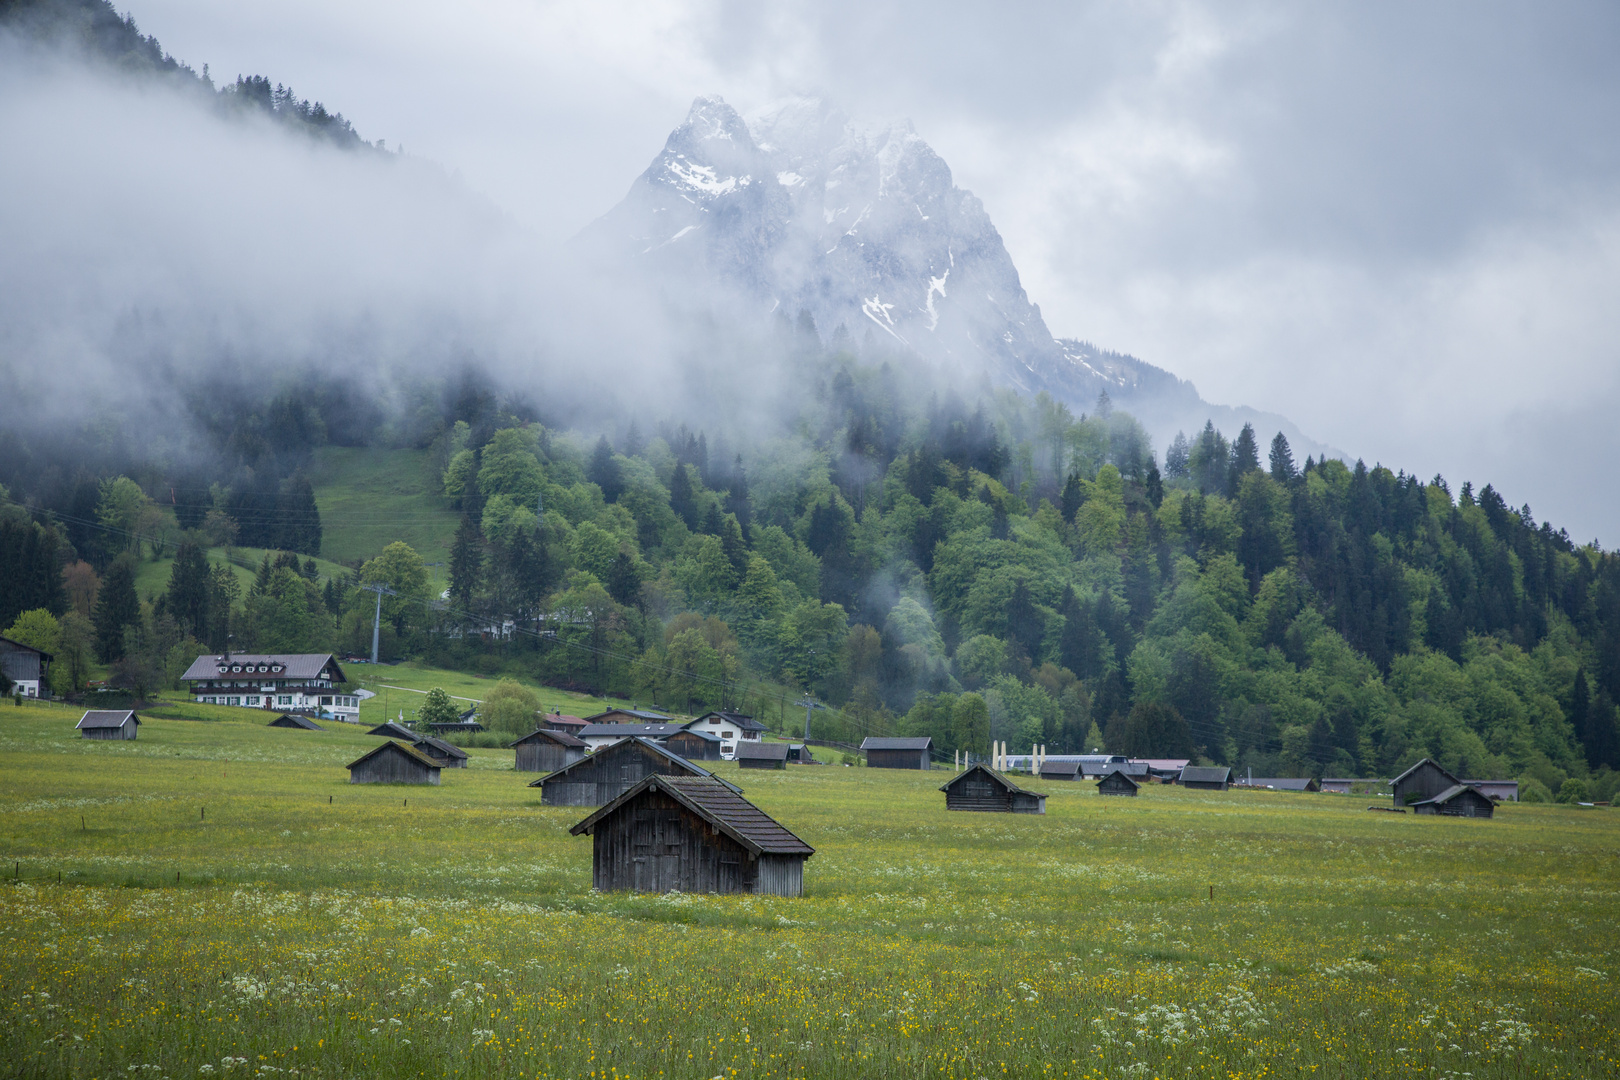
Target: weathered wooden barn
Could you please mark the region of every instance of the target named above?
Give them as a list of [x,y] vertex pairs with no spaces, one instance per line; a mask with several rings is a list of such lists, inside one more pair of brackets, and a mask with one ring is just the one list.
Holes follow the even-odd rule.
[[1394,807],[1403,807],[1434,798],[1449,789],[1462,783],[1460,779],[1429,758],[1423,758],[1393,779],[1391,783]]
[[92,710],[86,712],[75,727],[82,732],[82,738],[102,740],[136,740],[140,719],[132,711]]
[[348,765],[351,784],[372,783],[427,784],[440,785],[440,763],[407,744],[389,739]]
[[877,768],[928,770],[931,766],[932,737],[866,737],[860,746],[860,750],[866,754],[867,766]]
[[1138,782],[1121,769],[1115,769],[1101,777],[1097,782],[1098,795],[1137,797],[1139,786]]
[[419,733],[395,721],[391,720],[368,730],[367,734],[380,736],[412,742],[421,737]]
[[804,743],[789,744],[788,759],[789,763],[804,764],[818,764],[812,753],[809,745]]
[[516,752],[515,771],[553,772],[582,759],[586,752],[586,743],[566,731],[540,729],[508,745]]
[[650,775],[713,776],[708,771],[671,752],[649,739],[628,737],[604,747],[569,765],[533,782],[528,786],[541,788],[543,806],[600,806],[608,804]]
[[1195,789],[1224,791],[1230,789],[1232,778],[1232,769],[1224,766],[1187,766],[1181,770],[1177,783],[1185,787]]
[[1062,761],[1046,760],[1041,763],[1038,774],[1039,778],[1045,780],[1077,781],[1082,775],[1081,764],[1078,760],[1068,760]]
[[604,891],[742,893],[796,897],[803,894],[803,863],[815,850],[739,794],[738,790],[715,777],[650,775],[571,828],[573,835],[591,834],[593,838],[593,888]]
[[688,760],[716,761],[723,760],[723,742],[719,736],[702,730],[696,730],[687,728],[673,733],[663,740],[663,745],[673,753]]
[[269,727],[316,731],[325,731],[321,727],[308,717],[291,713],[278,715],[266,725]]
[[1494,804],[1491,799],[1472,786],[1459,783],[1433,797],[1410,804],[1414,814],[1492,818],[1494,810]]
[[777,742],[744,742],[737,745],[734,758],[740,768],[785,770],[788,762],[788,744]]
[[465,751],[451,743],[433,736],[419,736],[412,744],[413,748],[435,761],[443,768],[467,768],[468,755]]
[[1047,795],[1022,789],[1001,773],[982,764],[975,764],[941,787],[946,796],[946,809],[950,810],[1044,814]]

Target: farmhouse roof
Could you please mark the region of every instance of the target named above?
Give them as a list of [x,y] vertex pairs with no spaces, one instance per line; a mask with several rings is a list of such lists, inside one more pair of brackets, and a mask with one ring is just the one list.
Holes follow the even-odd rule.
[[654,790],[663,792],[756,855],[813,855],[814,849],[747,800],[734,788],[715,777],[673,776],[654,774],[645,779],[571,828],[572,835],[590,833],[600,821],[645,791]]
[[932,750],[932,741],[931,737],[866,737],[860,746],[861,751],[876,750]]
[[352,770],[374,756],[396,750],[406,754],[415,761],[435,769],[441,768],[441,763],[429,757],[411,745],[390,740],[382,743],[347,765],[346,768]]
[[439,753],[453,759],[467,759],[468,756],[464,750],[444,740],[431,736],[420,736],[411,744],[415,748],[429,746]]
[[1182,769],[1180,775],[1181,782],[1216,783],[1230,783],[1231,777],[1231,768],[1222,766],[1187,766]]
[[616,752],[632,743],[640,745],[672,762],[691,775],[712,778],[740,793],[741,788],[736,788],[708,771],[677,755],[652,740],[638,737],[627,737],[602,747],[595,752],[531,782],[528,786],[535,787],[554,781],[575,769],[581,769],[600,759],[602,755]]
[[672,735],[681,735],[699,738],[708,742],[723,743],[724,741],[719,735],[710,731],[687,727],[678,732],[672,733]]
[[993,781],[1012,793],[1023,794],[1044,798],[1046,793],[1030,791],[1019,786],[1003,774],[979,762],[958,774],[939,788],[941,792],[945,791],[974,772],[982,772]]
[[571,728],[584,728],[589,722],[580,717],[557,713],[545,716],[544,723],[559,724]]
[[18,650],[22,650],[35,653],[47,661],[54,661],[54,654],[0,635],[0,642],[13,648]]
[[1043,777],[1074,777],[1081,772],[1081,762],[1068,760],[1062,761],[1048,760],[1040,763],[1039,770],[1039,775]]
[[549,742],[568,748],[583,748],[588,746],[583,740],[568,732],[540,729],[529,734],[508,744],[508,749],[532,742]]
[[[228,659],[221,655],[200,655],[182,676],[182,680],[209,680],[232,675],[254,674],[271,675],[278,679],[287,680],[317,678],[329,663],[336,669],[339,681],[343,680],[342,670],[338,667],[332,654],[231,654]],[[280,670],[273,670],[279,665]]]
[[644,722],[668,722],[673,719],[667,715],[645,710],[619,709],[610,709],[592,716],[584,718],[586,723],[596,724],[605,722],[602,718],[613,716],[629,716]]
[[86,712],[76,726],[76,729],[114,729],[122,727],[126,722],[132,720],[139,726],[140,720],[132,711],[102,710],[92,710]]
[[307,717],[292,713],[284,713],[270,722],[270,726],[289,727],[317,731],[325,730]]
[[588,738],[633,736],[634,737],[659,738],[668,736],[685,729],[677,723],[649,723],[594,723],[581,731],[581,735]]
[[740,730],[762,732],[767,730],[764,724],[754,719],[752,715],[723,710],[716,710],[704,714],[689,722],[686,727],[706,722],[712,717],[716,717],[726,722],[737,726]]
[[750,760],[787,761],[789,748],[787,743],[746,741],[738,744],[735,754],[737,760]]

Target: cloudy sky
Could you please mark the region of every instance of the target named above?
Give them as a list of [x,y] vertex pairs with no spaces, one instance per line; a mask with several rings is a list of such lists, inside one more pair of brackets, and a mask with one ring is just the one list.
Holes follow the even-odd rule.
[[129,10],[177,56],[222,78],[262,72],[344,112],[363,134],[443,164],[549,241],[567,236],[618,200],[698,94],[719,93],[743,110],[788,93],[822,94],[851,112],[907,116],[988,208],[1053,331],[1131,353],[1194,381],[1207,399],[1283,412],[1315,437],[1394,468],[1498,484],[1510,502],[1614,548],[1620,534],[1620,64],[1620,8],[1611,3],[1258,5],[1181,3],[960,5],[914,2],[733,3],[722,0],[396,2],[132,0]]

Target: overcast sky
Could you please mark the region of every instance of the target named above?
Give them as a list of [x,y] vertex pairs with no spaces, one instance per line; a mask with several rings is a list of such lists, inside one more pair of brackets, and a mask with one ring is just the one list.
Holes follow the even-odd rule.
[[1497,484],[1509,501],[1612,548],[1620,541],[1620,9],[1614,3],[1249,5],[1196,3],[1022,4],[702,2],[395,2],[134,0],[129,10],[172,54],[223,79],[259,72],[345,113],[362,133],[443,164],[549,241],[567,236],[619,200],[697,94],[719,93],[744,110],[787,93],[822,94],[851,112],[906,116],[986,205],[1052,331],[1136,355],[1194,381],[1207,399],[1283,412],[1314,437],[1398,469]]

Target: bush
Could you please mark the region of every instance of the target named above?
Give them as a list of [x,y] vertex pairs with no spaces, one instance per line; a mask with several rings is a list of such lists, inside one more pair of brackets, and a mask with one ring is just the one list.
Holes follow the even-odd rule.
[[485,698],[480,707],[480,712],[484,725],[492,730],[524,736],[535,729],[540,703],[535,693],[511,678],[502,678]]
[[1536,803],[1541,804],[1550,803],[1554,800],[1551,790],[1544,784],[1533,777],[1525,777],[1520,779],[1520,788],[1519,801],[1525,803]]
[[1589,801],[1588,787],[1585,781],[1571,777],[1562,784],[1556,797],[1557,801],[1561,803],[1570,804]]

